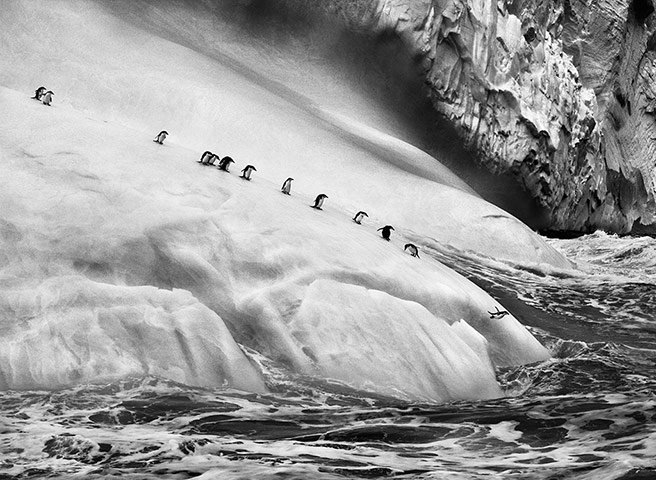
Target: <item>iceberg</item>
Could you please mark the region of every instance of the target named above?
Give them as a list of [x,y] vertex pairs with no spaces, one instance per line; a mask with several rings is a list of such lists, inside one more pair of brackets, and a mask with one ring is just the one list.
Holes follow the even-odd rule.
[[[1,19],[0,44],[9,55],[0,58],[0,288],[0,389],[56,388],[139,375],[156,375],[193,386],[226,386],[254,392],[266,391],[266,376],[245,353],[250,348],[290,371],[344,382],[356,388],[401,398],[441,401],[502,396],[493,368],[548,359],[549,353],[512,315],[490,320],[487,311],[501,306],[484,291],[428,255],[416,259],[402,250],[408,238],[421,238],[505,260],[569,268],[570,263],[515,218],[483,200],[442,165],[431,171],[426,154],[382,130],[316,104],[305,110],[230,65],[139,28],[92,1],[79,4],[10,1]],[[230,174],[196,163],[202,152],[209,149],[237,160]],[[56,94],[51,108],[28,99],[35,83],[46,83]],[[396,227],[390,242],[383,241],[375,229],[387,223]],[[248,163],[258,167],[249,183],[235,173]],[[48,48],[31,41],[29,33],[39,30],[51,41]],[[280,194],[280,184],[289,176],[296,178],[291,196]],[[309,208],[317,193],[329,194],[322,211]],[[350,218],[360,208],[370,213],[361,226]],[[161,146],[151,140],[164,127],[171,134]]]

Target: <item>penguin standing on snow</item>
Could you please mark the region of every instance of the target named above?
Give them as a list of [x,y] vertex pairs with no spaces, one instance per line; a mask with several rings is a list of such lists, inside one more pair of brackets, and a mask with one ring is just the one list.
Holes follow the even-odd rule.
[[197,163],[206,164],[207,164],[212,157],[213,155],[213,153],[209,151],[205,151],[202,155],[200,159]]
[[387,225],[378,229],[377,231],[382,231],[381,235],[385,240],[390,241],[390,239],[391,231],[395,229],[391,226]]
[[35,90],[35,95],[32,97],[30,98],[37,100],[37,101],[41,101],[47,89],[44,87],[42,86]]
[[168,135],[168,132],[164,131],[161,131],[153,141],[161,145],[163,144],[163,142]]
[[313,206],[311,207],[320,210],[323,204],[325,199],[329,197],[328,196],[324,194],[319,194],[316,198]]
[[291,187],[291,183],[294,179],[290,177],[289,176],[284,182],[281,188],[281,192],[287,195],[290,195]]
[[229,167],[231,163],[234,163],[234,161],[231,157],[227,156],[220,160],[220,161],[218,165],[218,168],[223,171],[229,172]]
[[41,100],[44,105],[51,106],[52,99],[52,95],[55,93],[49,90],[42,96]]
[[211,154],[207,159],[205,165],[210,165],[215,166],[213,165],[218,165],[217,161],[220,163],[221,160],[219,156],[215,154]]
[[247,165],[242,171],[241,170],[242,174],[240,177],[246,180],[250,181],[251,179],[251,175],[252,171],[257,171],[255,167],[251,165]]
[[353,219],[354,222],[358,224],[361,224],[363,217],[368,217],[368,215],[367,213],[363,211],[358,211],[360,212],[357,212]]
[[419,255],[418,250],[419,252],[418,247],[411,243],[405,244],[404,251],[408,250],[410,254],[414,257],[420,258]]

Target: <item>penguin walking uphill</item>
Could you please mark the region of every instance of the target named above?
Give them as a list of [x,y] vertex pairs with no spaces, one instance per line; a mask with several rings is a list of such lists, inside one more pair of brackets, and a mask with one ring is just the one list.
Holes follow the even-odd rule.
[[362,221],[363,217],[368,217],[368,215],[367,213],[363,211],[358,211],[360,212],[357,212],[353,219],[354,222],[360,225]]
[[32,97],[30,98],[37,100],[37,101],[41,101],[43,97],[47,90],[45,87],[42,86],[35,90],[35,95]]
[[200,159],[197,163],[200,163],[204,165],[210,164],[209,163],[214,154],[213,153],[209,151],[205,151],[202,155]]
[[41,99],[41,100],[44,105],[51,106],[52,98],[52,97],[54,94],[55,93],[49,90],[48,91],[44,93]]
[[153,141],[161,145],[162,145],[164,141],[168,135],[168,132],[166,131],[161,131]]
[[316,198],[313,205],[311,207],[316,209],[318,210],[322,210],[322,206],[324,202],[324,200],[329,197],[328,196],[324,194],[319,194]]
[[242,175],[239,177],[249,181],[251,180],[251,173],[258,170],[255,167],[251,165],[247,165],[242,171]]
[[281,188],[281,192],[287,195],[290,195],[291,187],[291,183],[294,179],[290,177],[289,176],[284,182]]
[[411,256],[419,258],[419,251],[418,247],[411,243],[407,243],[404,248],[404,251],[408,251],[411,255]]
[[231,163],[234,163],[234,161],[231,157],[227,156],[220,160],[220,161],[218,165],[218,169],[223,170],[221,171],[229,172],[229,167]]
[[394,229],[391,225],[387,225],[376,230],[378,231],[382,231],[381,236],[382,234],[382,238],[388,241],[390,241],[390,237],[391,233]]
[[207,159],[205,165],[210,165],[214,166],[219,164],[217,163],[214,162],[218,162],[220,163],[221,160],[219,156],[215,154],[212,153]]

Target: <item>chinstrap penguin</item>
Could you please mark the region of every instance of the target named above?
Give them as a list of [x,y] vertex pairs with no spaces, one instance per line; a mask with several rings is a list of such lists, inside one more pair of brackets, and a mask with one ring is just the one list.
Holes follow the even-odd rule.
[[220,161],[217,168],[223,171],[229,172],[229,167],[231,163],[234,163],[234,161],[231,157],[227,156],[220,160]]
[[367,213],[363,211],[358,211],[360,212],[357,212],[353,219],[354,222],[358,224],[361,224],[363,217],[368,217],[368,215]]
[[41,100],[44,105],[51,106],[52,99],[52,95],[55,93],[49,90],[48,91],[44,93],[41,99]]
[[240,177],[246,180],[250,181],[251,179],[251,173],[258,170],[255,167],[251,165],[247,165],[242,171],[242,175],[240,175]]
[[32,97],[30,98],[37,100],[37,101],[41,101],[43,97],[47,90],[45,87],[42,86],[35,90],[35,95]]
[[153,141],[161,145],[162,145],[164,141],[168,135],[168,132],[166,131],[161,131]]
[[284,182],[281,188],[281,192],[287,195],[290,195],[291,187],[291,183],[294,179],[290,177],[289,176]]
[[414,257],[420,258],[419,256],[419,252],[418,247],[411,243],[407,243],[404,248],[404,251],[408,250],[410,254]]
[[392,226],[388,225],[385,226],[380,228],[376,231],[382,231],[381,235],[385,240],[390,241],[390,237],[391,233],[394,229]]
[[328,196],[324,194],[319,194],[316,198],[313,206],[311,207],[316,209],[321,210],[325,199],[329,197]]

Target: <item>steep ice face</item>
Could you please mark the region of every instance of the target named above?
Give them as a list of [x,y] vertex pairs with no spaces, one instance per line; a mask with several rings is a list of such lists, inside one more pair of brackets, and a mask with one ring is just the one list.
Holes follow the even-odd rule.
[[[321,107],[301,108],[229,63],[209,58],[127,24],[87,1],[83,4],[7,2],[2,17],[0,71],[0,93],[0,190],[0,388],[47,388],[151,373],[194,385],[227,385],[262,392],[265,383],[238,347],[243,344],[295,372],[337,379],[360,388],[396,396],[434,400],[494,397],[500,395],[492,367],[547,359],[547,351],[511,316],[491,320],[486,312],[499,305],[483,291],[430,257],[418,259],[402,252],[407,235],[516,262],[546,263],[567,268],[570,264],[518,221],[472,194],[466,185],[441,166],[430,172],[426,154],[366,123],[366,111],[357,119]],[[235,172],[252,163],[259,174],[250,182],[196,162],[207,149],[236,159]],[[29,99],[34,85],[44,83],[58,93],[51,109]],[[395,225],[393,241],[382,241],[375,229],[384,224]],[[292,196],[280,194],[279,184],[290,175],[295,178]],[[309,207],[320,191],[330,196],[322,212]],[[162,146],[151,141],[163,127],[171,134]],[[350,219],[361,208],[370,215],[360,226]],[[48,48],[25,33],[40,31],[49,42]]]

